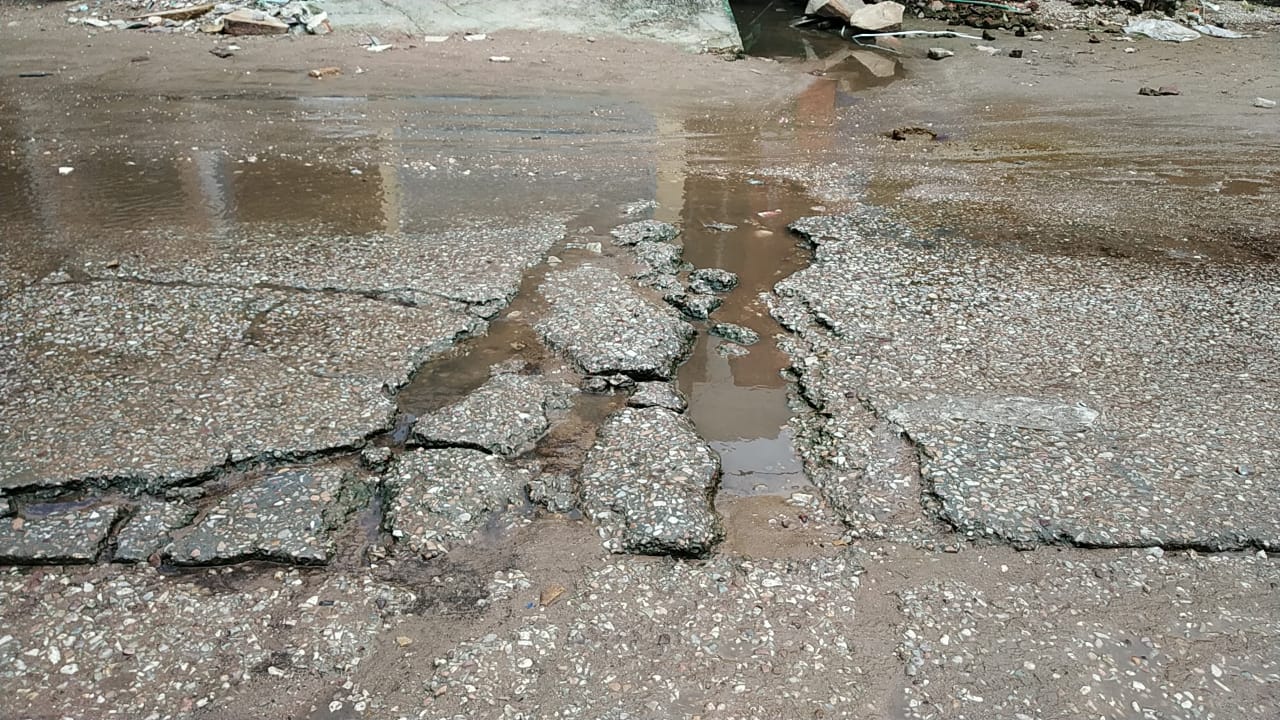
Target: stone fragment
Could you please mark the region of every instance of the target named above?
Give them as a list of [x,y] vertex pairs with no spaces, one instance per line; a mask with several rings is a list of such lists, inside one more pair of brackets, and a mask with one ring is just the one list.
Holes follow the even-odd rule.
[[399,456],[385,480],[389,495],[385,526],[400,545],[426,559],[447,552],[450,547],[468,541],[483,528],[492,513],[502,511],[522,500],[523,491],[530,478],[529,471],[507,465],[500,457],[469,449],[447,448],[414,450]]
[[233,491],[204,515],[197,525],[174,541],[165,552],[176,565],[222,564],[254,559],[304,564],[325,564],[331,559],[334,549],[332,530],[347,510],[338,502],[345,473],[333,466],[305,469],[294,468],[278,470],[249,486]]
[[645,241],[668,243],[675,239],[679,234],[679,230],[674,226],[668,223],[651,220],[645,220],[626,224],[613,229],[610,233],[614,238],[614,244],[625,246],[633,246]]
[[591,266],[549,274],[538,290],[551,306],[548,315],[536,328],[550,347],[566,354],[580,371],[590,374],[622,373],[637,378],[669,378],[691,348],[695,331],[671,311],[651,304],[611,271]]
[[687,399],[673,384],[665,382],[646,382],[637,384],[635,390],[628,400],[627,405],[634,408],[659,407],[667,409],[677,413],[683,413],[688,407]]
[[90,563],[96,560],[113,524],[122,510],[116,505],[104,504],[90,507],[28,506],[21,515],[0,520],[0,564],[21,564],[44,563],[49,564]]
[[928,58],[934,60],[942,60],[954,56],[955,52],[944,48],[936,47],[928,48]]
[[634,277],[641,278],[653,275],[673,275],[683,270],[682,251],[680,247],[665,242],[649,241],[643,241],[634,245],[634,254],[642,269]]
[[710,334],[724,339],[737,344],[747,346],[757,344],[760,340],[759,334],[750,328],[730,323],[716,323],[711,326],[710,330]]
[[372,446],[362,449],[360,455],[360,460],[362,467],[377,473],[382,473],[388,468],[393,457],[393,453],[391,449],[387,447],[379,447]]
[[702,268],[691,272],[689,278],[689,288],[691,292],[700,294],[725,293],[734,289],[739,284],[739,278],[735,273],[719,268]]
[[617,552],[698,556],[707,555],[723,537],[721,520],[711,503],[720,475],[720,459],[697,434],[690,423],[681,416],[661,407],[625,408],[607,419],[587,456],[581,472],[581,490],[585,513],[611,536],[606,546]]
[[260,35],[283,34],[288,33],[289,25],[265,12],[243,8],[221,17],[225,34],[240,36],[249,35]]
[[904,6],[891,0],[887,0],[855,10],[849,17],[847,22],[852,27],[871,32],[878,32],[899,26],[902,22]]
[[543,474],[528,482],[527,490],[531,501],[545,508],[548,512],[560,514],[569,513],[577,508],[577,500],[573,486],[573,478],[565,474]]
[[717,309],[723,304],[723,300],[715,295],[699,293],[674,292],[664,296],[665,301],[680,310],[683,314],[692,319],[705,320]]
[[116,536],[116,549],[111,559],[118,562],[138,562],[146,560],[154,553],[164,548],[171,540],[171,531],[188,525],[196,517],[196,510],[183,502],[164,502],[147,499],[138,505]]
[[568,388],[537,376],[504,373],[493,376],[486,383],[459,402],[419,418],[414,426],[413,435],[415,442],[430,447],[467,447],[511,457],[528,450],[550,428],[552,412],[568,408]]

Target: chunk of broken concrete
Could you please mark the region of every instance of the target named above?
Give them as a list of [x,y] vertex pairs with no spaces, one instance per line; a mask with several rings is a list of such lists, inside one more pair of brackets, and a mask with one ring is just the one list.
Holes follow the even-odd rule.
[[672,242],[679,234],[679,230],[673,225],[664,222],[648,220],[625,224],[612,230],[610,234],[615,238],[614,243],[618,245],[631,246],[644,241],[663,242]]
[[891,0],[859,8],[851,14],[847,21],[852,27],[871,32],[883,31],[900,25],[903,17],[904,6]]
[[278,470],[250,486],[233,491],[207,513],[193,529],[176,540],[166,551],[173,562],[180,565],[221,564],[253,559],[305,564],[322,564],[328,562],[334,550],[333,527],[346,511],[338,502],[344,475],[343,470],[333,467]]
[[226,34],[239,36],[248,35],[261,35],[284,34],[288,32],[289,28],[288,24],[264,12],[243,8],[222,17],[223,30]]
[[710,333],[715,336],[723,338],[731,342],[741,345],[752,345],[758,343],[760,339],[759,334],[749,328],[731,323],[715,323],[710,329]]
[[944,48],[936,47],[928,48],[928,58],[934,60],[940,60],[954,56],[955,52]]
[[520,502],[531,475],[530,471],[510,466],[499,457],[468,449],[446,448],[417,450],[400,455],[385,480],[389,495],[384,526],[401,546],[424,558],[431,558],[447,552],[452,546],[469,541],[484,527],[492,513],[507,509],[510,505]]
[[592,266],[549,274],[538,290],[551,306],[548,315],[536,328],[551,348],[562,352],[583,372],[589,374],[621,373],[640,379],[668,379],[691,348],[695,331],[672,311],[650,303],[612,271]]
[[805,15],[836,18],[848,22],[853,13],[866,6],[861,0],[809,0],[805,9]]
[[692,271],[689,276],[689,288],[692,292],[705,294],[729,292],[738,285],[739,279],[737,275],[729,271],[717,268],[705,268]]
[[704,320],[708,319],[711,314],[723,304],[723,300],[715,295],[693,292],[687,293],[679,292],[664,294],[664,300],[681,311],[685,315],[693,319]]
[[52,507],[47,511],[39,506],[28,508],[24,515],[0,520],[0,564],[38,564],[93,563],[100,553],[111,528],[122,509],[117,505],[101,505],[96,507],[64,508]]
[[569,388],[540,377],[515,374],[498,374],[462,400],[438,411],[424,415],[414,424],[413,437],[418,444],[434,447],[466,447],[510,457],[528,450],[550,427],[550,416],[554,411],[566,409],[569,403]]
[[711,502],[720,476],[720,460],[685,418],[661,407],[644,408],[625,408],[607,419],[586,458],[581,472],[581,491],[585,513],[609,533],[608,548],[616,552],[705,556],[723,539],[722,523]]
[[196,509],[182,502],[163,502],[145,499],[135,510],[116,536],[116,550],[111,559],[118,562],[142,562],[171,542],[171,531],[189,524],[196,517]]
[[657,407],[665,408],[677,413],[683,413],[688,407],[687,399],[673,384],[665,382],[646,382],[637,384],[634,393],[628,398],[627,405],[634,408]]

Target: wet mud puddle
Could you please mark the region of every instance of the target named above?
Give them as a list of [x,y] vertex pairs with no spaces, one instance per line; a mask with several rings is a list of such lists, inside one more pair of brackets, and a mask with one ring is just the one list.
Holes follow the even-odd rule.
[[[752,178],[695,175],[685,178],[682,215],[684,258],[695,266],[727,269],[739,276],[739,285],[725,298],[725,302],[702,327],[690,358],[678,371],[679,388],[690,401],[688,413],[701,435],[722,458],[721,494],[729,496],[758,495],[785,495],[809,485],[792,444],[788,421],[791,416],[788,385],[780,372],[790,363],[773,338],[780,330],[762,298],[779,281],[809,264],[809,252],[785,228],[787,221],[812,212],[815,201],[786,184]],[[730,323],[752,329],[762,338],[746,349],[711,334],[708,329],[716,323]]]

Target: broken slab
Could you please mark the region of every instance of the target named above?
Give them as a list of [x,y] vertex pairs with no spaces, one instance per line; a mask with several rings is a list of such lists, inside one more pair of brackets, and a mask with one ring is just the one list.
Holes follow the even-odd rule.
[[182,534],[164,552],[176,565],[199,565],[222,564],[250,560],[267,560],[299,564],[325,564],[331,559],[336,545],[332,533],[336,525],[350,510],[340,503],[340,494],[345,475],[344,471],[335,467],[278,470],[246,487],[233,491],[206,513],[190,531]]
[[891,0],[886,0],[854,10],[847,19],[848,24],[852,27],[870,32],[879,32],[888,30],[901,25],[905,6]]
[[634,391],[627,401],[628,406],[637,408],[654,407],[664,408],[677,413],[682,413],[688,408],[688,402],[684,395],[670,382],[644,382],[636,384]]
[[494,376],[478,389],[459,402],[419,418],[413,427],[413,440],[419,444],[432,447],[465,447],[510,457],[526,452],[546,433],[551,424],[550,413],[568,408],[570,389],[541,377],[509,373],[503,373]]
[[828,17],[839,19],[847,23],[854,12],[866,6],[861,0],[809,0],[804,11],[806,15]]
[[4,299],[0,324],[9,329],[9,346],[0,355],[0,383],[6,397],[19,399],[0,405],[0,489],[85,483],[159,488],[253,457],[288,458],[355,444],[392,426],[396,406],[386,391],[404,384],[421,363],[459,338],[485,327],[463,304],[437,298],[414,307],[352,295],[257,289],[163,286],[140,282],[99,282],[28,286]]
[[221,17],[221,21],[224,33],[237,36],[286,34],[289,30],[288,24],[265,12],[246,8],[241,8]]
[[532,475],[528,470],[508,465],[500,457],[469,449],[445,448],[413,450],[400,456],[385,477],[388,499],[384,527],[395,537],[397,544],[424,558],[431,558],[447,552],[452,546],[470,541],[485,525],[493,514],[523,501],[524,490]]
[[641,271],[632,277],[643,278],[655,275],[674,275],[683,270],[685,265],[682,259],[682,249],[667,242],[647,241],[641,241],[634,246],[633,251],[637,261],[641,267]]
[[705,320],[709,318],[710,314],[720,307],[723,303],[722,299],[716,295],[693,292],[674,292],[664,295],[663,299],[669,304],[678,309],[686,316],[692,319]]
[[119,505],[101,504],[89,507],[31,506],[20,515],[0,520],[0,564],[46,564],[93,563],[101,552],[111,528],[121,511]]
[[722,520],[711,504],[720,476],[720,460],[684,417],[660,407],[622,409],[605,422],[582,467],[580,482],[584,513],[611,535],[605,546],[614,551],[642,554],[701,556],[708,554],[723,538]]
[[719,268],[702,268],[694,270],[690,273],[688,286],[691,292],[704,294],[719,293],[726,293],[736,288],[740,280],[735,273]]
[[147,560],[151,555],[161,550],[171,542],[173,530],[187,526],[197,515],[196,509],[182,502],[164,502],[147,499],[133,509],[129,517],[116,535],[116,548],[111,560],[118,562],[139,562]]
[[590,374],[622,373],[638,379],[669,379],[691,348],[695,331],[674,312],[650,303],[612,271],[592,266],[583,266],[572,270],[550,273],[539,287],[539,292],[550,304],[550,313],[537,327],[545,342],[553,349],[563,352],[583,372]]
[[1022,548],[1051,544],[1112,547],[1153,546],[1218,550],[1280,548],[1280,460],[1273,438],[1280,437],[1280,400],[1268,383],[1280,352],[1280,317],[1270,311],[1280,280],[1266,265],[1209,263],[1193,268],[1109,257],[1031,253],[1002,246],[930,245],[906,226],[861,209],[849,215],[805,219],[792,226],[817,245],[815,264],[778,284],[774,315],[796,333],[787,344],[800,395],[815,411],[796,435],[807,471],[856,534],[906,539],[938,522],[973,539],[997,540]]
[[622,225],[609,232],[614,238],[614,244],[624,246],[635,246],[643,242],[671,243],[679,234],[679,229],[669,223],[652,220],[644,220]]
[[744,346],[754,345],[760,341],[760,335],[750,328],[730,323],[714,323],[709,330],[711,335],[719,337],[736,344]]

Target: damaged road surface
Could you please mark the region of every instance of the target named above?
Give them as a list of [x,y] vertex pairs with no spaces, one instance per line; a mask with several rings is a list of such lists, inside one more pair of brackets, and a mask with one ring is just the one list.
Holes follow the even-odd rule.
[[[1274,720],[1280,713],[1280,320],[1273,112],[1250,102],[1280,86],[1280,49],[1266,11],[1225,0],[1204,19],[1255,37],[1175,43],[1030,25],[1128,14],[1122,6],[972,10],[994,41],[981,53],[921,12],[969,23],[969,7],[910,5],[902,26],[943,35],[897,38],[893,53],[856,45],[794,3],[639,0],[593,7],[579,37],[469,26],[495,9],[472,1],[438,9],[323,3],[332,32],[304,38],[238,37],[234,52],[165,17],[135,32],[114,32],[94,18],[136,15],[137,8],[1,4],[0,202],[0,717],[31,718],[398,720],[588,718],[943,720]],[[669,43],[716,48],[747,38],[769,58],[678,54]],[[358,21],[395,12],[412,36],[356,33]],[[507,21],[538,28],[541,3],[523,3]],[[666,35],[667,45],[613,38],[608,29]],[[1152,100],[1133,91],[1177,81],[1182,94]],[[744,29],[689,24],[734,12]]]

